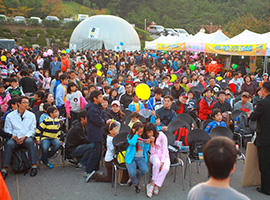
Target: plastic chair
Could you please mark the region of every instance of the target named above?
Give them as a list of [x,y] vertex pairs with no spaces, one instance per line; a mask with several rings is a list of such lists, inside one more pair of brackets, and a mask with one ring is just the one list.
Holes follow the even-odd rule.
[[128,125],[124,124],[121,124],[121,127],[119,131],[119,134],[124,132],[128,132],[129,133],[131,129]]
[[214,128],[210,131],[210,135],[212,139],[213,138],[218,136],[222,136],[227,137],[231,139],[233,139],[233,133],[230,129],[226,127],[219,126]]
[[[188,144],[191,145],[193,141],[201,139],[199,140],[201,140],[205,142],[205,143],[211,139],[207,132],[201,129],[198,129],[190,131],[188,135],[187,136]],[[184,176],[185,179],[186,175],[186,174],[188,166],[189,164],[189,184],[191,188],[191,166],[192,162],[198,163],[197,164],[197,173],[199,173],[199,164],[205,161],[203,160],[195,159],[190,157],[190,155],[188,155],[186,159],[187,160],[186,165]]]
[[190,130],[190,126],[186,121],[180,120],[175,120],[177,121],[170,122],[168,126],[168,130],[170,133],[174,133],[178,128],[183,127],[188,128],[186,129]]
[[164,88],[163,91],[162,97],[163,97],[170,94],[170,92],[171,92],[169,88]]
[[185,113],[180,113],[182,114],[177,115],[177,120],[176,118],[177,121],[180,120],[187,122],[190,126],[191,128],[193,123],[194,125],[194,120],[189,114]]
[[209,123],[213,121],[212,119],[205,119],[207,120],[203,121],[203,130],[206,128]]
[[[125,120],[125,124],[128,125],[131,120],[131,115],[130,115],[128,116],[127,116]],[[139,119],[144,125],[147,121],[143,116],[140,116]]]
[[240,110],[234,110],[231,115],[232,120],[234,120],[242,113],[246,113],[244,111]]
[[125,118],[131,115],[132,112],[129,110],[124,109],[124,110],[121,111],[125,114]]

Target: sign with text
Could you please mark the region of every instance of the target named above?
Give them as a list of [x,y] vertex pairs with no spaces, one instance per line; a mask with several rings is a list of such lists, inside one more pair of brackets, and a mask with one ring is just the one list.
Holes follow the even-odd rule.
[[157,50],[164,50],[168,51],[179,50],[186,50],[186,43],[177,43],[171,44],[161,43],[157,43],[156,46]]
[[187,46],[186,50],[190,51],[201,52],[205,52],[205,43],[187,43],[187,45],[185,46]]
[[266,52],[266,44],[249,44],[235,45],[217,44],[205,44],[205,51],[208,53],[215,53],[220,54],[227,55],[254,56],[264,56]]

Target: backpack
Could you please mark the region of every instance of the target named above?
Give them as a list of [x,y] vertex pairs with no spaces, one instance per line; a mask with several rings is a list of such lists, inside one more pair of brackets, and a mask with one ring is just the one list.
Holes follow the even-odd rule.
[[187,137],[188,132],[189,132],[187,128],[183,127],[181,127],[177,129],[174,133],[174,135],[176,139],[176,141],[182,141],[182,146],[188,146]]
[[237,127],[236,127],[235,131],[239,132],[244,135],[251,134],[251,131],[248,124],[248,117],[246,113],[240,113],[240,115],[235,119],[235,123]]
[[115,146],[114,150],[115,148],[115,163],[116,161],[118,165],[124,165],[125,163],[125,158],[126,150],[128,146],[128,143],[126,142],[120,141],[122,142],[120,142],[116,144],[115,144],[114,148]]
[[22,149],[18,148],[13,153],[11,158],[12,166],[13,171],[17,173],[27,173],[27,172],[31,167],[30,161],[29,160],[26,154]]
[[205,146],[206,141],[200,140],[202,139],[198,139],[196,140],[195,140],[191,143],[190,148],[190,157],[194,159],[198,159],[197,160],[199,159],[199,155],[198,154],[203,152],[204,144]]

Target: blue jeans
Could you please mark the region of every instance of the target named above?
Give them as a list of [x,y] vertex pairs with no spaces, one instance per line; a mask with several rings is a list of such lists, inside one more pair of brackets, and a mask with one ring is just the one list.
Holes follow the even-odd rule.
[[32,166],[34,164],[36,164],[36,148],[33,141],[33,138],[26,138],[23,144],[19,145],[12,139],[8,140],[8,141],[5,147],[3,154],[2,167],[9,167],[12,154],[13,150],[20,147],[24,147],[27,149]]
[[[41,141],[42,155],[42,162],[46,165],[48,162],[48,158],[51,158],[56,152],[60,147],[61,144],[60,143],[59,139],[55,138],[50,138],[52,139],[44,139]],[[49,147],[51,146],[51,151],[49,151]]]
[[79,162],[83,165],[86,166],[91,150],[91,144],[84,144],[77,146],[74,151],[69,155],[72,157],[74,157],[79,158]]
[[100,160],[102,151],[102,142],[92,142],[94,143],[90,143],[90,147],[88,160],[87,160],[85,172],[88,173],[90,173],[95,170],[96,171],[100,170],[99,169]]
[[[134,158],[130,164],[126,164],[126,166],[128,170],[129,176],[132,181],[132,182],[134,185],[138,184],[138,179],[144,175],[148,172],[148,167],[144,157],[134,157]],[[137,171],[137,167],[139,168],[138,173]]]

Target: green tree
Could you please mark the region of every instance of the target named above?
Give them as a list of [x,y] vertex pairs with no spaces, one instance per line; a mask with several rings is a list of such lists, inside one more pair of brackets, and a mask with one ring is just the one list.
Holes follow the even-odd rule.
[[2,0],[0,0],[0,14],[6,14],[7,11],[5,5],[4,5]]

